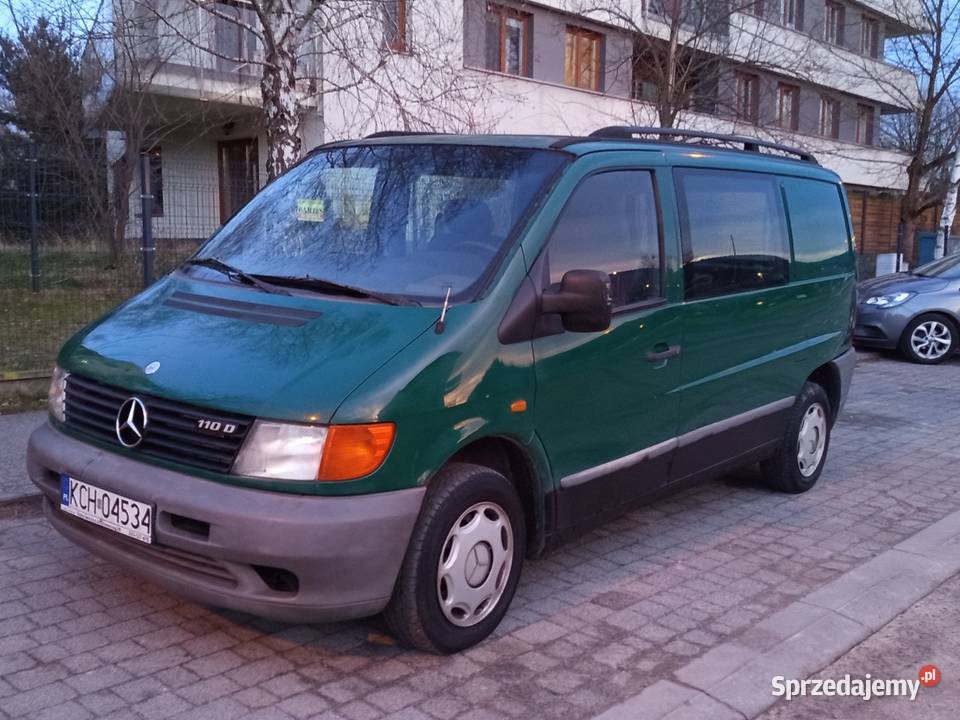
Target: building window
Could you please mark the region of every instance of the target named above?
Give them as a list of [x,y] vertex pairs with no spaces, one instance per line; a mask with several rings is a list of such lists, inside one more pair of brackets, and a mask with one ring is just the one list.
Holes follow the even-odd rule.
[[231,0],[214,3],[214,45],[217,69],[224,72],[235,73],[243,75],[252,74],[255,69],[253,64],[258,50],[256,35],[247,27],[258,27],[258,22],[255,10],[251,4],[242,0]]
[[861,18],[861,52],[866,55],[872,58],[878,58],[880,54],[879,49],[879,21],[864,14]]
[[799,87],[783,83],[778,84],[778,125],[784,129],[794,131],[798,130],[799,122],[799,97],[800,91]]
[[842,5],[828,1],[825,5],[824,39],[831,44],[842,45],[844,40],[844,31],[845,9]]
[[394,52],[406,52],[408,48],[408,5],[407,0],[384,0],[383,6],[384,18],[384,44],[386,48]]
[[764,17],[764,0],[748,0],[743,5],[743,12],[754,16],[760,18]]
[[759,82],[759,77],[753,74],[739,71],[736,74],[736,115],[737,119],[756,124],[758,120],[759,110],[758,94]]
[[567,26],[565,44],[565,62],[564,75],[566,84],[575,87],[597,91],[602,90],[602,52],[603,36],[598,33],[575,26]]
[[858,108],[856,132],[856,142],[865,145],[873,145],[874,137],[874,125],[875,111],[873,106],[861,104],[858,104]]
[[531,60],[531,34],[532,19],[530,15],[507,7],[492,4],[487,6],[487,36],[486,40],[488,69],[510,74],[530,77],[532,73]]
[[164,213],[163,178],[162,155],[160,146],[155,146],[144,151],[147,158],[147,162],[145,187],[146,193],[153,195],[151,216],[156,217],[162,217]]
[[835,139],[839,138],[839,126],[840,114],[839,101],[835,99],[823,96],[820,101],[819,131],[822,136]]
[[781,18],[783,26],[800,31],[803,31],[803,20],[804,0],[782,0],[782,13]]

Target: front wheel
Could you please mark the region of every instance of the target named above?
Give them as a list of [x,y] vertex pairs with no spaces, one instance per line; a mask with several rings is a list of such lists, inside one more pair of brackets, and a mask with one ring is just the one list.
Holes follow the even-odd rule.
[[806,492],[815,485],[822,471],[829,445],[831,425],[831,408],[829,400],[823,388],[818,384],[806,382],[791,409],[783,439],[774,456],[760,464],[764,478],[772,487],[783,492],[796,493]]
[[942,362],[952,355],[957,346],[957,332],[953,323],[940,315],[927,314],[916,318],[908,324],[902,335],[900,345],[901,352],[911,361],[923,364],[937,364]]
[[484,639],[496,628],[509,606],[517,585],[525,550],[525,527],[523,509],[515,488],[504,476],[486,467],[463,463],[452,463],[432,481],[414,531],[390,603],[383,614],[388,626],[402,643],[429,652],[452,653],[472,646]]

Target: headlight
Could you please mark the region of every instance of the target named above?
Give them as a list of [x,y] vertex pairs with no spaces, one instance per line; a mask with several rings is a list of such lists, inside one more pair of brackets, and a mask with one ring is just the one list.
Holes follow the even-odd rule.
[[234,474],[276,479],[297,480],[316,480],[328,429],[322,426],[299,425],[258,420],[253,425],[233,465]]
[[51,415],[60,422],[65,422],[65,399],[66,379],[70,374],[58,366],[54,366],[51,382],[48,391],[48,408]]
[[373,472],[383,463],[391,448],[395,433],[394,423],[352,424],[324,426],[301,425],[258,420],[254,424],[233,465],[233,474],[284,480],[342,481],[358,478]]
[[910,292],[899,292],[895,294],[871,296],[865,302],[865,304],[885,308],[895,307],[904,303],[917,294]]

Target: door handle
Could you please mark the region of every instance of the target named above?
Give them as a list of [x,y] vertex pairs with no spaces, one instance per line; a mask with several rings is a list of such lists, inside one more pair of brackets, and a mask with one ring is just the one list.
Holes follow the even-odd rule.
[[655,346],[658,348],[663,347],[666,349],[652,351],[648,352],[646,356],[647,360],[652,363],[661,362],[680,355],[681,353],[681,345],[674,345],[666,346],[662,344]]

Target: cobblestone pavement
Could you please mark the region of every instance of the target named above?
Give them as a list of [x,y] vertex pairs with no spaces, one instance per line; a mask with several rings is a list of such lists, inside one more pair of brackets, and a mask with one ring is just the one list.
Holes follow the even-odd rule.
[[762,716],[760,720],[828,720],[897,720],[901,718],[923,718],[927,720],[955,720],[960,702],[960,637],[956,631],[960,618],[960,577],[955,577],[932,592],[886,626],[828,667],[812,676],[819,679],[839,679],[849,674],[852,678],[862,678],[869,672],[873,678],[916,679],[920,666],[935,664],[942,672],[942,678],[933,688],[920,687],[915,701],[896,697],[874,698],[867,702],[857,697],[805,697],[788,701],[783,700]]
[[184,602],[73,547],[36,515],[0,518],[0,717],[7,718],[243,718],[419,718],[588,717],[629,697],[720,642],[736,637],[751,625],[960,507],[960,485],[952,473],[960,457],[960,360],[930,368],[872,355],[862,358],[844,416],[836,428],[826,468],[818,488],[800,497],[767,491],[750,471],[716,481],[634,512],[526,567],[518,594],[502,626],[491,640],[456,657],[432,657],[394,647],[375,621],[306,626],[283,626]]

